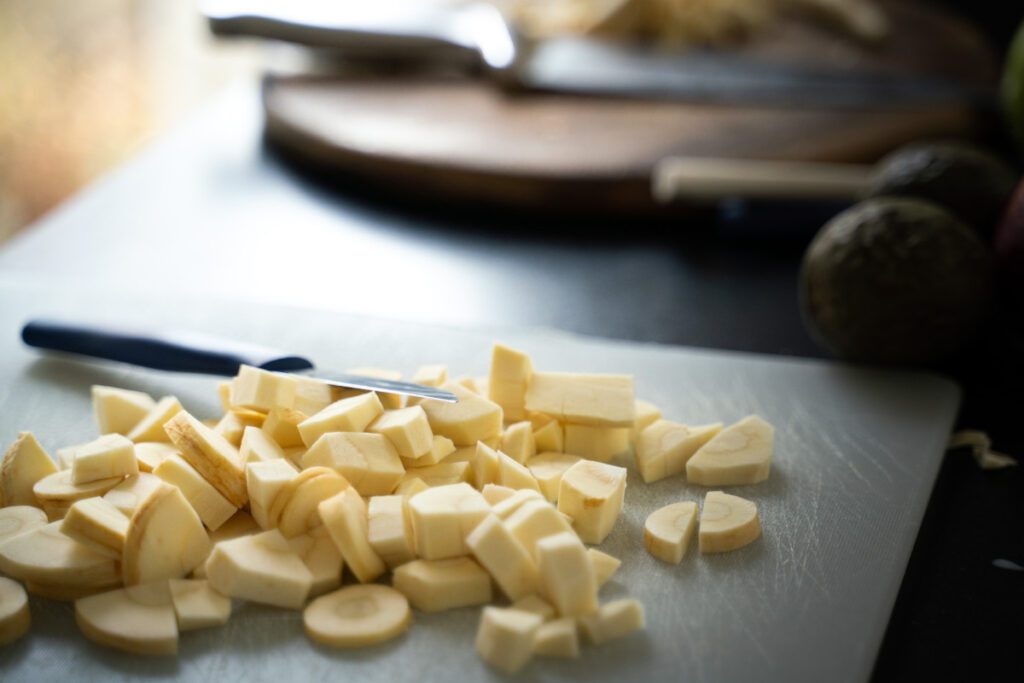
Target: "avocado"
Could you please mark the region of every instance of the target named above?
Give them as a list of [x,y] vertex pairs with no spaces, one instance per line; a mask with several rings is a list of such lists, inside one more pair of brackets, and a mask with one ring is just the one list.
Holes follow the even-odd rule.
[[1000,159],[972,145],[956,142],[927,142],[911,144],[898,149],[878,162],[868,196],[910,196],[928,200],[944,207],[987,237],[992,234],[1009,200],[1017,179],[1016,173]]
[[975,232],[945,209],[921,199],[885,197],[865,200],[836,216],[819,231],[805,252],[800,277],[800,297],[805,323],[817,340],[839,357],[849,360],[893,364],[925,364],[950,356],[968,341],[987,315],[993,291],[991,259],[987,248]]

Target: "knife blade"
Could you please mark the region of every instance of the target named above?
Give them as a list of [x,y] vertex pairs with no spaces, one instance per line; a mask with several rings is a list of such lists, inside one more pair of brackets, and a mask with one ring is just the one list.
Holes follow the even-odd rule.
[[962,104],[985,110],[995,107],[993,93],[941,78],[810,66],[709,50],[692,50],[670,53],[635,46],[578,38],[557,38],[532,43],[516,32],[495,7],[480,3],[444,7],[429,3],[324,3],[313,0],[202,0],[199,7],[216,35],[261,37],[326,49],[342,55],[384,59],[401,58],[469,71],[487,78],[506,90],[556,92],[576,95],[675,100],[706,104],[755,104],[791,108],[876,109]]
[[457,395],[439,388],[348,373],[319,369],[307,358],[248,343],[223,339],[199,333],[179,331],[150,332],[111,327],[100,327],[65,321],[35,319],[22,326],[21,337],[26,345],[37,348],[114,361],[160,370],[234,377],[243,364],[274,372],[297,374],[340,387],[412,396],[449,402],[457,402]]

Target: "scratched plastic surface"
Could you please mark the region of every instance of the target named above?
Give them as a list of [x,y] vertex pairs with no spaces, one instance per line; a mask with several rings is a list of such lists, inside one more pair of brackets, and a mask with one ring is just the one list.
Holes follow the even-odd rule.
[[[675,477],[646,487],[630,464],[625,511],[601,548],[623,559],[623,567],[602,592],[603,600],[633,595],[646,605],[648,631],[597,647],[587,646],[580,661],[536,659],[516,679],[618,681],[622,679],[708,681],[859,681],[868,679],[955,415],[959,391],[949,382],[926,375],[875,372],[816,362],[597,340],[548,331],[453,329],[289,309],[193,302],[148,302],[53,295],[0,288],[0,439],[8,443],[20,429],[32,429],[49,450],[94,437],[88,386],[101,383],[178,396],[188,409],[206,418],[218,409],[213,379],[42,357],[16,342],[19,324],[33,315],[62,315],[84,320],[175,326],[232,336],[307,354],[324,367],[385,366],[411,373],[420,363],[447,363],[453,375],[487,373],[490,343],[497,339],[530,352],[538,369],[634,373],[638,395],[659,405],[668,418],[686,422],[733,421],[755,411],[776,425],[775,461],[768,482],[730,490],[758,503],[764,535],[747,549],[702,558],[693,546],[679,567],[658,563],[641,548],[642,522],[651,511],[674,500],[701,500],[705,490]],[[477,658],[472,643],[480,610],[472,607],[435,615],[417,614],[410,632],[387,645],[360,651],[331,651],[311,644],[302,633],[301,614],[238,602],[226,627],[182,634],[179,658],[142,658],[96,647],[78,633],[71,605],[32,598],[33,631],[18,644],[0,649],[0,678],[6,680],[186,678],[217,681],[323,679],[375,682],[501,679]]]

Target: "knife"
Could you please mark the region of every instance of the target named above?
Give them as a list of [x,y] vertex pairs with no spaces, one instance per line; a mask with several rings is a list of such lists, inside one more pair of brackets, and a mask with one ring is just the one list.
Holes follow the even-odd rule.
[[153,333],[120,329],[91,327],[70,322],[50,320],[32,320],[24,325],[21,334],[23,342],[32,347],[115,361],[160,370],[227,376],[236,376],[241,365],[251,365],[268,371],[308,375],[315,380],[340,387],[419,397],[457,403],[457,396],[450,392],[423,385],[318,369],[307,358],[247,343],[222,339],[196,333],[178,331]]
[[991,92],[936,77],[859,72],[838,68],[808,66],[698,49],[674,53],[581,38],[556,38],[532,42],[519,35],[495,7],[482,3],[443,7],[433,3],[319,2],[315,0],[199,0],[200,9],[214,34],[268,38],[329,50],[344,56],[402,59],[476,72],[506,89],[569,93],[577,95],[679,100],[708,104],[754,104],[800,108],[869,109],[962,104],[990,110],[995,104]]

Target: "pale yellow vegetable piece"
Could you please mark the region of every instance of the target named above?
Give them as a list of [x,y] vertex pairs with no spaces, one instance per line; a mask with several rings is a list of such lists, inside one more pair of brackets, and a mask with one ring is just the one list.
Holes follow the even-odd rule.
[[164,460],[152,473],[167,483],[178,487],[195,510],[206,527],[212,531],[218,528],[236,513],[238,508],[229,501],[211,484],[180,456],[176,455]]
[[417,554],[424,559],[435,560],[466,555],[470,552],[464,539],[490,511],[490,507],[480,493],[464,482],[429,489],[411,497],[409,503]]
[[509,496],[493,505],[493,511],[501,520],[506,520],[527,501],[534,500],[543,500],[543,496],[536,491],[531,489],[523,489],[514,491],[513,495]]
[[37,501],[33,489],[36,483],[46,477],[58,472],[57,466],[41,446],[31,432],[20,432],[16,439],[4,454],[0,467],[0,506],[21,505],[36,505]]
[[389,495],[371,497],[368,506],[368,542],[390,569],[415,559],[415,549],[407,498],[401,495]]
[[425,386],[438,387],[448,380],[447,366],[442,364],[420,366],[414,374],[411,382]]
[[320,525],[304,533],[288,539],[290,547],[302,560],[313,576],[309,596],[314,597],[338,588],[341,584],[344,562],[338,549],[324,527]]
[[140,472],[139,474],[125,479],[103,494],[104,499],[110,503],[128,517],[132,516],[137,508],[154,492],[162,486],[162,479],[150,473]]
[[513,421],[522,420],[525,416],[524,404],[526,391],[533,373],[533,366],[530,357],[523,352],[496,343],[493,347],[487,393],[490,400],[501,406],[506,420]]
[[80,599],[75,602],[75,620],[84,635],[98,644],[136,654],[153,655],[172,655],[177,653],[178,637],[177,621],[167,581],[153,583],[119,589]]
[[656,421],[662,418],[662,411],[655,405],[647,401],[637,399],[635,402],[635,420],[630,437],[630,441],[634,442],[641,432]]
[[534,428],[534,438],[536,451],[540,453],[547,452],[564,452],[564,431],[562,425],[556,420],[552,419],[542,426]]
[[297,411],[308,416],[313,415],[327,407],[333,402],[331,385],[308,377],[295,376],[296,384],[295,400],[292,408]]
[[579,641],[577,619],[570,617],[563,617],[543,624],[538,628],[534,638],[534,655],[565,658],[579,658]]
[[[258,533],[263,530],[255,521],[250,514],[243,510],[238,510],[230,519],[209,534],[211,543],[215,545],[220,542]],[[204,561],[195,568],[190,576],[196,579],[206,579],[206,562]]]
[[198,566],[209,555],[212,544],[198,515],[177,487],[164,484],[161,488],[151,494],[139,507],[131,518],[126,536],[122,558],[122,577],[125,584],[131,585],[164,579],[182,578]]
[[285,459],[289,461],[296,469],[300,469],[301,467],[302,458],[307,450],[304,445],[303,446],[295,447],[284,448]]
[[57,456],[57,465],[59,470],[71,469],[78,448],[86,444],[78,444],[76,445],[62,448],[58,448],[56,452]]
[[383,435],[389,440],[402,458],[414,461],[432,454],[433,436],[424,409],[418,405],[396,410],[386,411],[367,427],[365,431]]
[[0,509],[0,547],[6,542],[22,534],[45,526],[48,522],[46,512],[36,507],[25,505],[14,505]]
[[706,494],[700,516],[698,537],[700,553],[715,553],[732,551],[753,542],[762,532],[756,504],[740,497],[717,491],[713,491]]
[[123,481],[124,477],[113,477],[99,480],[79,485],[72,484],[71,479],[72,475],[71,470],[61,470],[45,477],[36,482],[32,490],[38,502],[46,509],[48,503],[53,505],[68,507],[75,501],[90,497],[103,495]]
[[621,560],[595,548],[588,548],[587,552],[593,566],[598,587],[603,586],[617,571],[622,564]]
[[522,545],[497,516],[489,513],[466,538],[466,543],[475,558],[491,575],[501,590],[509,599],[514,601],[537,592],[538,582],[536,565],[527,549]]
[[285,450],[263,430],[254,426],[247,426],[243,432],[239,453],[242,462],[247,465],[252,462],[264,462],[276,459],[285,459]]
[[415,469],[409,473],[423,482],[428,487],[434,487],[464,482],[468,482],[471,476],[472,470],[469,462],[455,462],[451,463],[443,462],[436,465]]
[[625,468],[587,460],[582,460],[564,472],[559,488],[558,509],[573,519],[573,528],[585,543],[600,544],[612,530],[623,506],[627,472]]
[[526,393],[525,406],[528,411],[546,413],[564,422],[605,427],[620,427],[633,428],[635,421],[635,401],[633,377],[628,375],[604,375],[558,372],[537,372],[533,375]]
[[456,448],[447,456],[442,461],[442,463],[468,462],[471,466],[476,457],[477,449],[476,443],[472,446],[468,446]]
[[267,436],[284,449],[299,447],[306,447],[298,426],[309,418],[306,414],[290,408],[274,408],[268,414],[261,428]]
[[[317,475],[302,482],[292,490],[289,483],[278,495],[279,499],[290,494],[276,518],[277,527],[285,537],[289,538],[309,531],[322,525],[318,509],[320,503],[351,487],[344,477],[329,469],[325,469]],[[314,470],[320,470],[323,468],[310,468]]]
[[529,459],[526,464],[538,484],[543,495],[549,502],[557,502],[559,490],[562,477],[567,470],[581,460],[580,456],[557,452],[543,452]]
[[645,521],[643,533],[643,543],[648,552],[655,557],[667,563],[678,564],[682,561],[696,525],[698,511],[696,503],[688,501],[666,505],[651,513]]
[[17,640],[27,632],[31,624],[31,618],[27,594],[24,588],[16,582],[6,577],[0,577],[0,646],[6,645]]
[[426,612],[434,612],[468,606],[486,604],[492,600],[491,579],[488,572],[468,556],[441,560],[428,560],[420,559],[401,565],[394,570],[392,580],[394,588],[406,596],[413,607]]
[[232,406],[231,398],[232,380],[225,380],[217,383],[217,392],[221,407],[224,412],[226,412],[230,410]]
[[645,482],[649,483],[682,473],[686,470],[687,461],[705,444],[721,431],[722,425],[718,423],[698,426],[689,426],[665,420],[658,419],[640,432],[636,442],[635,453],[637,468]]
[[564,442],[563,451],[567,453],[602,462],[607,462],[615,456],[628,450],[631,428],[570,424],[563,424],[564,434]]
[[222,416],[213,429],[235,447],[240,447],[245,430],[250,427],[259,428],[265,423],[265,416],[260,413],[254,413],[247,411],[229,411]]
[[595,612],[582,616],[579,620],[580,627],[591,643],[600,644],[629,634],[645,628],[645,612],[642,604],[635,599],[627,598],[612,601],[604,604]]
[[535,635],[543,623],[542,617],[532,613],[509,608],[485,607],[482,613],[475,641],[475,646],[481,658],[495,668],[507,674],[512,674],[523,668],[532,659]]
[[63,534],[60,530],[61,522],[57,521],[31,530],[8,539],[0,547],[0,572],[20,581],[54,585],[64,585],[78,587],[109,585],[118,581],[120,577],[116,561],[108,555],[96,551]]
[[686,463],[687,480],[691,483],[707,486],[720,486],[753,484],[766,480],[769,475],[773,451],[774,431],[772,425],[756,415],[751,415],[724,429],[705,444]]
[[417,494],[431,487],[421,479],[410,472],[407,472],[399,483],[394,492],[396,495],[400,495],[408,499]]
[[217,543],[206,563],[206,575],[211,587],[226,596],[291,609],[301,609],[312,587],[313,576],[298,554],[293,551],[287,540],[278,530],[274,529],[257,534],[249,535]]
[[440,401],[424,401],[419,404],[426,413],[432,432],[446,437],[452,440],[456,446],[474,446],[478,441],[491,439],[499,437],[502,426],[502,410],[499,405],[469,390],[457,383],[449,381],[442,385],[442,388],[455,394],[459,400],[455,403],[448,403]]
[[143,442],[135,444],[135,454],[138,466],[140,472],[150,473],[164,460],[174,455],[180,455],[179,451],[176,447],[169,443],[157,442]]
[[475,488],[481,489],[487,484],[497,482],[500,466],[500,458],[497,451],[481,441],[476,444],[472,461],[472,468],[473,484]]
[[532,424],[528,421],[521,421],[508,426],[501,435],[500,450],[519,463],[525,463],[536,454],[536,444]]
[[121,558],[130,519],[110,502],[101,497],[94,497],[78,501],[71,505],[60,526],[62,533],[97,551],[111,556],[117,559]]
[[555,609],[551,604],[534,593],[512,602],[511,608],[538,614],[546,621],[553,619],[555,616]]
[[542,596],[549,600],[560,616],[581,616],[592,613],[597,608],[597,584],[593,566],[582,542],[572,532],[564,532],[542,538],[537,542],[536,555]]
[[337,401],[316,414],[299,423],[298,428],[303,442],[307,447],[311,446],[324,434],[331,432],[361,432],[384,411],[380,400],[374,392],[367,392]]
[[403,457],[402,462],[407,469],[425,467],[438,464],[453,454],[456,450],[454,443],[446,437],[438,435],[432,435],[430,451],[425,455],[414,460],[411,460]]
[[107,478],[130,476],[140,473],[135,455],[133,442],[119,434],[106,434],[89,443],[77,447],[71,469],[71,484],[79,485]]
[[185,411],[181,411],[164,426],[173,443],[180,449],[183,458],[193,467],[231,503],[238,508],[244,506],[247,502],[245,470],[237,449],[229,443],[220,435],[204,425]]
[[483,486],[481,493],[488,504],[492,506],[515,495],[516,490],[505,486],[490,483]]
[[573,533],[572,526],[550,503],[539,497],[535,500],[528,500],[524,502],[506,518],[505,524],[511,533],[530,554],[535,559],[537,555],[537,545],[540,540],[549,536],[565,533]]
[[528,468],[500,451],[496,451],[499,458],[497,479],[495,483],[518,490],[523,489],[530,489],[540,492],[540,486]]
[[155,401],[147,393],[94,384],[91,389],[92,402],[94,415],[100,434],[128,434],[137,424],[141,422],[155,405]]
[[268,412],[276,407],[291,408],[295,406],[297,383],[295,376],[271,372],[243,364],[233,382],[230,395],[233,406]]
[[366,504],[354,488],[349,488],[319,503],[319,513],[324,525],[351,571],[361,583],[370,583],[386,571],[386,565],[373,549],[368,540],[368,516]]
[[213,589],[206,580],[184,579],[171,579],[168,584],[179,631],[185,631],[222,625],[229,620],[231,613],[231,602],[229,598]]
[[306,607],[303,617],[305,631],[309,638],[325,646],[343,648],[359,648],[378,644],[394,638],[405,632],[413,619],[408,601],[401,593],[387,586],[375,585],[357,585],[346,587],[315,599]]
[[183,410],[181,405],[177,398],[172,396],[167,396],[160,399],[149,412],[126,436],[135,443],[146,442],[169,442],[170,440],[163,426],[178,413]]
[[315,466],[329,467],[337,471],[363,496],[386,495],[392,492],[405,473],[401,459],[391,441],[382,434],[337,432],[323,434],[304,455],[302,461],[303,469]]
[[300,486],[324,474],[331,473],[341,476],[329,468],[317,466],[298,471],[295,476],[287,478],[284,483],[277,491],[266,510],[266,520],[270,527],[278,528],[281,515],[285,507],[291,500],[293,495]]

